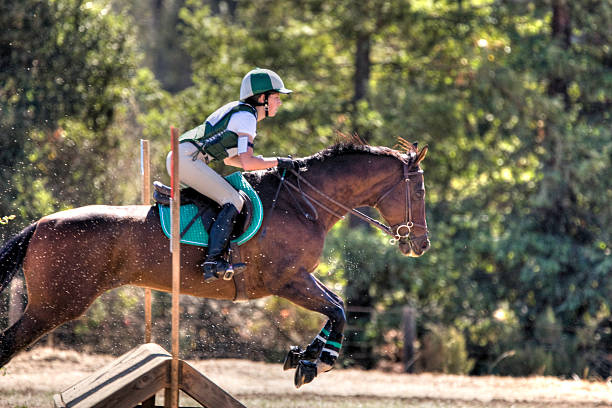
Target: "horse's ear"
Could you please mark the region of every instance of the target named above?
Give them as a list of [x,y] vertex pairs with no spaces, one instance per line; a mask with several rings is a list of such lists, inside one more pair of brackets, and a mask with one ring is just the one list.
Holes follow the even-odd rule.
[[427,144],[424,148],[419,151],[415,164],[420,164],[420,162],[424,159],[427,154],[428,150],[428,146]]

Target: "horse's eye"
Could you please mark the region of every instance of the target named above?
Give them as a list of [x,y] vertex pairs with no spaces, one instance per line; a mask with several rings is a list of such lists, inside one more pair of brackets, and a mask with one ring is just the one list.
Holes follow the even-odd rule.
[[416,192],[415,190],[415,195],[417,199],[422,199],[424,197],[425,191],[423,190],[417,190]]

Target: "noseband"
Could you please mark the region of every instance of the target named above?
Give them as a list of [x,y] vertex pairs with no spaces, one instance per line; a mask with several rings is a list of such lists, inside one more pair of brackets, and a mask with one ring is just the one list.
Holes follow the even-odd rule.
[[[300,180],[319,195],[343,210],[352,214],[382,231],[386,234],[392,237],[390,241],[392,244],[420,240],[427,238],[428,232],[426,225],[416,224],[412,221],[411,194],[410,193],[410,176],[424,173],[421,169],[416,171],[410,172],[407,164],[403,163],[403,167],[404,177],[377,199],[374,209],[398,186],[404,182],[406,186],[406,196],[405,219],[403,223],[396,224],[392,226],[388,226],[355,209],[348,207],[332,198],[314,186],[303,177],[299,172],[292,170],[288,170],[295,175],[298,181],[298,186],[297,186],[285,179],[285,173],[279,177],[281,181],[278,191],[285,182],[289,187],[297,191],[301,194],[302,198],[315,213],[314,217],[306,213],[303,213],[307,219],[314,221],[318,216],[311,201],[331,214],[341,219],[345,218],[308,194],[303,191],[300,185]],[[425,229],[425,234],[415,237],[410,237],[412,230],[415,226]]]

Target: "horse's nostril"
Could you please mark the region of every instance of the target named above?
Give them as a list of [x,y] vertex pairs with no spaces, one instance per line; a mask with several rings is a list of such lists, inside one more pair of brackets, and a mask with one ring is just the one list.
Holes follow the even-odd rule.
[[423,251],[425,251],[429,249],[430,245],[430,244],[429,240],[427,240],[423,243],[422,247]]

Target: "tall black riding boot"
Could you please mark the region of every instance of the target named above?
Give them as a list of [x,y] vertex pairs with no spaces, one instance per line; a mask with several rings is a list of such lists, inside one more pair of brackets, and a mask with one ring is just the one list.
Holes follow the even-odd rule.
[[239,212],[233,204],[228,203],[223,206],[210,230],[208,250],[208,254],[203,265],[204,273],[204,278],[207,283],[216,280],[227,271],[230,266],[228,262],[223,259],[223,255],[229,242],[230,235],[234,226],[235,219]]

